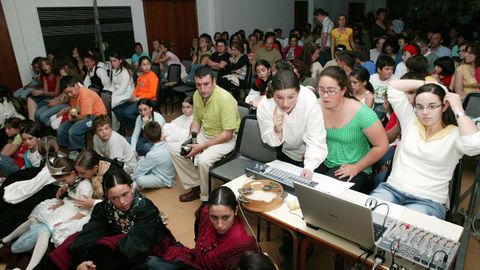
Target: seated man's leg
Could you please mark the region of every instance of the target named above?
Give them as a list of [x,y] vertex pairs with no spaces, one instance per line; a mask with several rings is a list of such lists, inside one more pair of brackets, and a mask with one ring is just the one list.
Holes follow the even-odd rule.
[[83,149],[85,149],[85,135],[91,128],[92,130],[92,122],[94,118],[90,116],[83,120],[78,121],[74,123],[71,127],[69,131],[69,136],[70,148],[73,150],[79,151],[79,153]]
[[236,138],[234,135],[230,141],[220,144],[214,145],[204,150],[201,154],[196,156],[200,179],[200,192],[201,190],[200,199],[202,201],[208,201],[209,192],[208,188],[209,174],[209,170],[212,164],[216,161],[220,159],[227,154],[234,150]]
[[429,199],[426,199],[415,196],[408,194],[407,193],[404,205],[404,206],[410,209],[412,209],[425,214],[428,215],[434,216],[440,219],[445,219],[446,211],[444,207],[444,206],[437,202],[435,202]]
[[167,183],[167,181],[161,177],[153,174],[148,174],[146,175],[140,176],[136,179],[134,179],[134,182],[137,183],[137,187],[139,187],[139,189],[152,188],[161,188],[169,186],[166,184],[170,184],[172,183]]
[[69,139],[69,131],[73,124],[73,122],[69,121],[64,121],[59,127],[57,131],[57,141],[59,146],[63,148],[68,149],[70,144]]
[[199,178],[199,171],[194,165],[191,159],[182,157],[180,154],[181,143],[170,145],[171,158],[177,175],[181,183],[183,188],[190,191],[180,196],[180,201],[191,201],[197,199],[199,196],[199,187],[200,183]]
[[68,104],[62,104],[52,107],[44,106],[40,113],[39,111],[38,114],[38,120],[42,122],[44,125],[49,126],[50,124],[50,117],[55,114],[59,112],[62,109],[68,106]]
[[404,197],[403,193],[399,191],[395,188],[389,184],[383,182],[369,194],[369,196],[380,199],[397,204],[403,205]]

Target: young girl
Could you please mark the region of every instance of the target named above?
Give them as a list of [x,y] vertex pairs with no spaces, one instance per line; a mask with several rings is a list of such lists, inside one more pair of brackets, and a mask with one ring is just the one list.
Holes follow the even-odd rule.
[[245,102],[249,104],[254,108],[257,108],[260,101],[266,93],[267,87],[270,82],[271,82],[272,78],[272,71],[269,62],[262,60],[258,60],[255,65],[255,69],[257,76],[257,78],[249,93],[245,99]]
[[10,118],[5,121],[5,131],[9,139],[7,143],[3,148],[0,154],[0,172],[2,177],[8,177],[12,173],[17,171],[24,166],[24,161],[23,157],[26,150],[26,148],[22,143],[22,139],[20,134],[21,128],[21,120],[18,118]]
[[135,128],[132,134],[132,137],[127,137],[127,141],[129,141],[134,149],[137,151],[138,155],[143,156],[149,151],[152,145],[147,139],[142,136],[140,136],[144,126],[147,122],[151,121],[155,121],[159,123],[162,128],[166,121],[161,114],[153,110],[154,105],[152,101],[145,98],[141,99],[136,103],[139,115],[138,116],[135,123]]
[[109,90],[112,92],[112,109],[124,103],[132,97],[135,88],[132,75],[132,69],[122,56],[115,52],[112,52],[109,57],[112,70],[111,86]]
[[247,252],[258,251],[258,247],[254,238],[247,233],[245,226],[242,220],[238,215],[238,204],[235,196],[232,190],[223,186],[213,190],[209,197],[208,204],[202,204],[196,213],[196,231],[198,232],[194,249],[190,249],[181,245],[174,245],[170,246],[161,258],[153,257],[147,262],[147,269],[190,269],[231,270],[235,269],[241,257]]
[[152,103],[156,101],[157,88],[158,84],[158,78],[152,70],[151,72],[151,59],[147,56],[142,56],[139,60],[140,65],[142,73],[137,80],[137,85],[133,93],[133,96],[124,103],[116,107],[114,111],[118,120],[123,123],[127,129],[132,130],[135,125],[135,120],[138,114],[137,109],[137,102],[141,99],[149,99]]
[[[98,62],[97,58],[91,54],[87,54],[83,57],[85,65],[87,68],[87,72],[83,82],[84,86],[93,90],[97,92],[104,90],[110,90],[110,79],[105,68],[102,68]],[[104,67],[106,65],[102,63]]]
[[162,127],[163,139],[169,143],[180,142],[187,140],[190,132],[190,126],[193,120],[193,97],[186,97],[182,103],[182,115],[168,123],[167,123]]
[[[399,80],[389,82],[388,98],[398,118],[401,128],[402,139],[397,147],[393,163],[392,171],[386,183],[381,183],[370,195],[398,204],[441,219],[445,218],[445,205],[448,201],[449,185],[455,168],[460,158],[465,154],[472,156],[480,154],[480,133],[478,128],[465,113],[461,101],[460,95],[451,93],[443,86],[419,80]],[[413,106],[409,103],[405,92],[417,89]]]
[[434,61],[434,73],[430,75],[442,84],[447,87],[453,86],[452,82],[453,80],[453,76],[455,72],[455,66],[454,62],[452,58],[447,56],[442,57],[438,58]]
[[43,85],[43,90],[33,90],[31,94],[27,99],[27,107],[29,118],[34,121],[36,120],[37,108],[40,108],[46,105],[48,101],[54,97],[58,96],[57,90],[56,86],[59,80],[59,76],[53,72],[52,64],[46,59],[42,59],[40,63],[42,70],[42,75],[41,77]]
[[11,247],[12,253],[22,253],[33,249],[33,253],[30,261],[26,269],[29,270],[34,268],[40,261],[47,249],[50,237],[55,245],[59,245],[69,236],[80,229],[88,220],[91,209],[79,209],[75,204],[75,199],[86,197],[92,197],[93,191],[91,181],[78,178],[74,165],[74,161],[68,158],[59,157],[55,159],[53,164],[47,163],[51,175],[59,182],[67,187],[66,195],[63,200],[57,199],[52,199],[44,201],[37,206],[32,212],[28,220],[21,225],[13,232],[1,240],[2,245],[10,242],[18,237]]
[[27,149],[24,155],[24,160],[25,168],[35,167],[39,167],[41,163],[43,158],[38,149],[38,145],[42,138],[41,131],[36,124],[31,124],[22,129],[21,135],[23,143]]
[[373,108],[374,101],[374,97],[373,92],[374,91],[373,87],[369,81],[370,77],[368,70],[362,67],[360,67],[353,70],[349,75],[350,82],[352,87],[353,93],[356,99],[361,102],[367,105],[368,107]]

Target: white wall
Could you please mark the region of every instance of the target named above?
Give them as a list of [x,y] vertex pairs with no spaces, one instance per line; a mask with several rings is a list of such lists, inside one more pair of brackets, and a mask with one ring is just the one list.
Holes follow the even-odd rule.
[[338,15],[343,14],[348,15],[348,6],[349,2],[361,3],[365,3],[365,11],[366,13],[371,11],[375,12],[379,8],[386,8],[386,0],[353,0],[349,1],[329,0],[313,0],[314,9],[322,8],[329,13],[329,17],[335,22]]
[[282,28],[284,32],[288,32],[294,26],[294,0],[197,0],[197,9],[199,33],[207,33],[212,34],[217,31],[226,31],[232,33],[242,29],[246,31],[247,35],[257,28],[264,30],[271,28]]
[[[87,0],[64,1],[60,0],[44,0],[40,1],[36,0],[1,0],[5,16],[21,79],[23,84],[27,83],[31,80],[30,62],[37,56],[46,56],[46,52],[37,11],[38,7],[71,7],[92,6],[93,0]],[[148,46],[142,0],[97,0],[98,6],[130,6],[132,13],[132,20],[135,40],[140,42],[144,45],[144,49],[148,51]]]

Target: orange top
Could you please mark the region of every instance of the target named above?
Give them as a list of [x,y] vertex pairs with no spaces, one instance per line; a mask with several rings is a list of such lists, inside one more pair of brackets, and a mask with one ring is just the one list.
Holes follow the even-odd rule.
[[151,99],[152,100],[156,100],[156,96],[158,83],[158,78],[154,72],[152,71],[147,72],[149,73],[143,73],[138,77],[137,81],[137,85],[134,91],[133,96],[134,96],[140,99],[143,98]]
[[107,113],[106,108],[102,100],[98,94],[88,88],[80,87],[79,94],[77,98],[70,98],[70,108],[78,108],[80,116],[89,115],[95,115],[93,116],[106,115]]

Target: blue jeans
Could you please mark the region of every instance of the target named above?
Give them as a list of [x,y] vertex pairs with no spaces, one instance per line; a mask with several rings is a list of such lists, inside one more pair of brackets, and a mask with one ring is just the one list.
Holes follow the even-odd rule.
[[0,172],[2,176],[7,177],[11,174],[15,172],[21,170],[11,157],[0,154]]
[[406,207],[428,215],[434,216],[440,219],[445,219],[446,212],[445,207],[441,204],[428,199],[418,197],[401,191],[389,184],[384,182],[380,184],[377,188],[370,193],[370,196],[394,203],[400,205],[402,205]]
[[[142,136],[140,136],[137,141],[136,148],[137,149],[135,149],[139,156],[145,156],[150,150],[152,146],[152,143]],[[127,140],[130,145],[131,143],[131,137],[127,137],[126,140]]]
[[92,127],[92,123],[95,118],[94,116],[88,116],[87,118],[76,122],[68,121],[65,122],[60,125],[57,131],[57,138],[59,146],[69,149],[74,150],[80,150],[85,149],[85,135]]
[[49,105],[39,106],[35,114],[35,118],[39,121],[46,126],[50,126],[50,117],[55,114],[59,112],[62,109],[70,105],[66,104],[61,104],[51,107],[47,106]]
[[119,122],[123,123],[128,130],[132,130],[134,129],[136,120],[138,115],[137,102],[126,102],[124,103],[119,105],[114,108],[114,112]]
[[12,253],[21,253],[26,252],[31,250],[35,247],[38,237],[39,234],[43,231],[48,234],[51,235],[51,233],[47,225],[41,222],[35,222],[34,224],[30,225],[30,227],[28,231],[24,233],[12,244],[11,249]]
[[30,88],[26,87],[28,88],[20,88],[16,90],[13,94],[14,97],[20,99],[24,99],[25,101],[27,97],[34,89],[35,88]]

